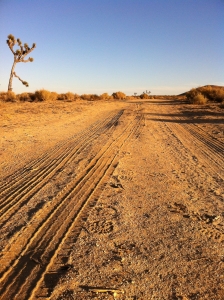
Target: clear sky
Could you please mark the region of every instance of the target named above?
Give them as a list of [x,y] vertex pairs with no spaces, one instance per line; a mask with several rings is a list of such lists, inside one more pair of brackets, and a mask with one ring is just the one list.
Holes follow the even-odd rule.
[[101,94],[105,92],[112,93],[118,91],[122,91],[128,95],[142,92],[147,89],[153,94],[179,94],[192,88],[208,84],[224,85],[224,0],[55,0],[0,0],[0,90],[6,92],[13,59],[13,55],[6,44],[7,37],[10,33],[30,45],[35,42],[38,47],[29,55],[34,58],[34,62],[17,64],[15,71],[23,80],[28,81],[30,86],[26,88],[16,77],[13,81],[13,91],[19,93],[27,91],[32,92],[42,88],[60,93],[69,91],[79,94],[88,93]]

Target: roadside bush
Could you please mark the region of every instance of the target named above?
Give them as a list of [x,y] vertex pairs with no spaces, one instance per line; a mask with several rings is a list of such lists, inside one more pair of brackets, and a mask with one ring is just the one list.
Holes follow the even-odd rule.
[[58,93],[55,92],[51,92],[50,99],[50,100],[54,101],[58,99]]
[[75,94],[71,92],[67,92],[67,93],[60,94],[58,97],[58,100],[73,101],[78,99],[81,97],[77,94]]
[[66,100],[66,97],[64,93],[60,93],[62,94],[58,94],[58,98],[56,99],[61,100]]
[[81,97],[81,99],[89,101],[93,101],[100,100],[100,96],[99,96],[96,94],[83,94],[79,97]]
[[81,99],[90,101],[91,99],[91,94],[82,94],[80,97]]
[[213,100],[215,94],[214,93],[214,88],[213,90],[211,86],[203,86],[205,87],[200,87],[196,90],[205,96],[208,100]]
[[187,100],[191,103],[193,103],[193,99],[197,96],[199,92],[195,89],[191,89],[190,91],[186,93]]
[[193,105],[194,104],[198,104],[202,105],[207,103],[207,98],[203,95],[200,93],[197,94],[197,96],[196,94],[192,100]]
[[91,101],[95,101],[100,100],[100,96],[96,94],[91,94],[90,99]]
[[112,97],[115,99],[126,99],[126,95],[122,92],[118,91],[120,92],[116,92],[112,94]]
[[111,97],[108,93],[102,93],[104,94],[100,95],[100,99],[104,100],[108,100],[112,98]]
[[214,97],[214,101],[221,103],[224,102],[224,89],[218,89],[215,94]]
[[66,94],[65,92],[66,100],[75,100],[75,96],[74,93],[70,92],[67,92]]
[[145,93],[144,93],[140,95],[140,98],[143,99],[150,99],[150,96]]
[[16,102],[17,98],[16,94],[14,92],[10,91],[8,92],[0,92],[0,100],[4,102]]
[[20,94],[18,94],[17,97],[19,101],[23,102],[32,101],[31,94],[26,92]]
[[134,100],[138,97],[135,96],[126,96],[126,100]]
[[35,91],[35,100],[40,101],[48,101],[52,99],[53,97],[54,99],[54,95],[51,94],[51,92],[44,89],[40,90]]

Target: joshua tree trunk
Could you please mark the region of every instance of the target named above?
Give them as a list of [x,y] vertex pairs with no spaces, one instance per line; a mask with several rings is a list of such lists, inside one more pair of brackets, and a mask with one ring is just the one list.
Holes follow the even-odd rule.
[[11,71],[8,87],[8,91],[12,91],[12,82],[14,74],[15,64],[16,66],[16,62],[15,59],[11,70]]

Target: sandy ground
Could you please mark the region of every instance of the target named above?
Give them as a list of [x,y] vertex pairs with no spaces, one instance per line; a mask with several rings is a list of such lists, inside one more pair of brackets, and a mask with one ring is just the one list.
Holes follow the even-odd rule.
[[53,300],[90,299],[168,299],[173,300],[224,299],[224,191],[223,186],[224,170],[223,166],[224,140],[224,111],[216,105],[194,106],[176,101],[156,100],[101,102],[7,103],[0,103],[0,250],[0,300],[49,299]]

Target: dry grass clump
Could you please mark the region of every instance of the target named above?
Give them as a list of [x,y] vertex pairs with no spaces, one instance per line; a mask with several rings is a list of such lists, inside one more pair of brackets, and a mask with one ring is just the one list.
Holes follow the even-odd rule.
[[220,102],[218,103],[224,102],[224,87],[216,86],[211,86],[207,85],[209,86],[200,87],[198,88],[199,92],[200,92],[211,101]]
[[126,100],[134,100],[138,98],[135,96],[126,96]]
[[51,92],[51,95],[50,100],[54,101],[58,99],[58,93],[54,92]]
[[95,101],[100,100],[100,96],[96,94],[92,94],[90,99],[92,100],[90,101]]
[[208,99],[201,93],[200,93],[198,89],[192,89],[186,94],[187,98],[187,99],[190,103],[195,104],[200,104],[202,105],[207,103]]
[[72,101],[76,100],[80,98],[80,96],[71,92],[66,92],[68,93],[63,93],[58,95],[58,100],[71,101]]
[[217,90],[213,91],[213,96],[212,94],[214,101],[221,103],[224,103],[224,87],[223,89],[221,88],[219,89],[215,89]]
[[202,105],[206,104],[208,99],[203,95],[203,94],[199,93],[193,97],[192,102],[193,104],[197,104]]
[[56,100],[58,96],[57,93],[48,91],[44,89],[40,90],[35,91],[35,100],[38,101],[51,101]]
[[81,99],[89,101],[91,100],[91,94],[82,94],[80,97]]
[[96,94],[82,94],[80,97],[81,99],[89,101],[96,101],[101,99],[100,96],[99,96]]
[[140,95],[140,98],[143,99],[150,99],[150,96],[145,93],[144,93]]
[[34,94],[30,93],[24,92],[25,93],[17,94],[17,99],[22,102],[29,102],[34,100]]
[[100,95],[100,99],[104,100],[108,100],[112,98],[108,93],[104,93]]
[[16,102],[17,98],[16,94],[14,92],[10,91],[6,92],[0,92],[0,101],[7,102]]
[[118,91],[120,92],[116,92],[112,94],[112,97],[115,99],[126,99],[126,95],[122,92]]

